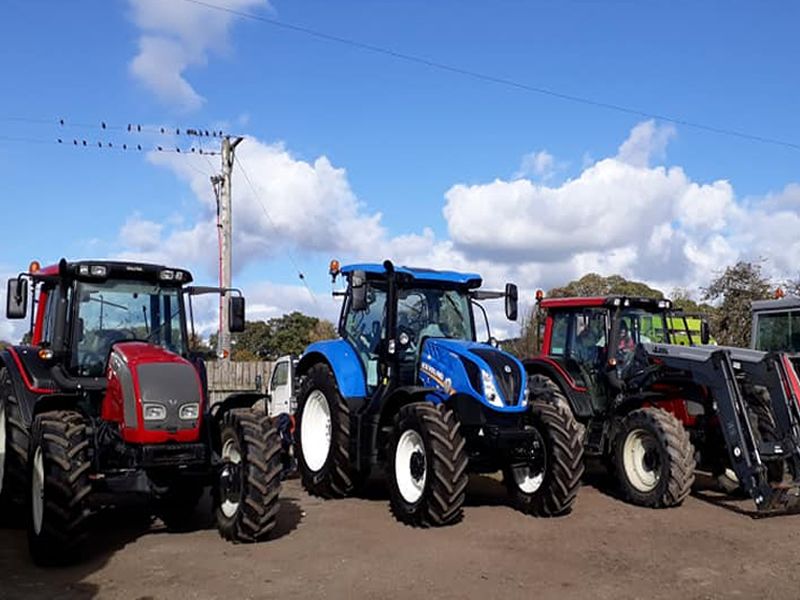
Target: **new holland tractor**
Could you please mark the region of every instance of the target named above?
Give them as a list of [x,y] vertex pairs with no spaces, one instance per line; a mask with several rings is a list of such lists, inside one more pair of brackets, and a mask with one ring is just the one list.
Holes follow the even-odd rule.
[[538,307],[545,322],[541,354],[523,361],[530,378],[551,389],[585,428],[584,440],[586,457],[601,457],[615,474],[624,497],[634,504],[652,507],[679,506],[691,490],[698,465],[721,478],[727,472],[755,502],[759,512],[795,509],[800,497],[800,419],[798,378],[787,356],[726,347],[673,345],[670,335],[671,303],[667,300],[625,297],[544,298],[537,292]]
[[[29,294],[33,297],[31,344],[8,347],[0,355],[0,493],[5,504],[24,501],[30,551],[35,563],[52,564],[71,561],[86,534],[90,515],[104,507],[146,501],[170,528],[185,528],[206,486],[213,486],[218,526],[222,537],[239,543],[263,540],[274,526],[280,485],[280,441],[266,413],[251,408],[252,396],[232,396],[212,408],[208,405],[204,364],[190,353],[187,309],[192,294],[234,292],[230,290],[190,287],[192,277],[188,271],[149,264],[102,261],[62,261],[41,269],[37,263],[8,283],[7,317],[15,320],[26,317]],[[242,330],[244,323],[244,297],[230,297],[231,331]]]
[[555,403],[549,389],[530,386],[521,362],[490,343],[476,342],[476,309],[483,314],[488,333],[488,319],[478,300],[504,298],[507,318],[517,319],[517,288],[509,283],[503,293],[479,290],[483,280],[476,274],[396,267],[390,262],[344,266],[331,262],[331,277],[343,276],[347,285],[339,325],[341,339],[309,345],[297,366],[299,381],[296,450],[303,487],[311,494],[325,498],[343,497],[356,491],[374,467],[384,467],[389,486],[391,511],[401,523],[422,527],[448,525],[461,519],[469,472],[492,473],[502,470],[514,505],[531,515],[556,516],[571,511],[583,473],[582,448],[578,426],[566,408]]

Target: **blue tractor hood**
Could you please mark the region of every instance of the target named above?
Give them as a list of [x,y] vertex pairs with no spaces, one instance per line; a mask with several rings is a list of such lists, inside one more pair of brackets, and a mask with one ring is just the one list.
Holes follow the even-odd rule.
[[488,344],[443,338],[426,338],[420,355],[419,380],[423,386],[436,389],[437,400],[442,401],[455,394],[467,395],[476,399],[494,411],[510,413],[524,412],[527,408],[527,375],[521,362],[513,356]]

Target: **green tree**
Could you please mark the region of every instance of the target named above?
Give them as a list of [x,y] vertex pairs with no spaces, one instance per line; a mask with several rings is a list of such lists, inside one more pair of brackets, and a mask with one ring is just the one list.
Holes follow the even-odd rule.
[[[332,322],[295,311],[280,317],[271,318],[267,321],[247,321],[243,332],[232,334],[232,360],[240,361],[273,360],[285,354],[300,355],[311,342],[335,338],[337,334]],[[217,335],[213,334],[210,339],[211,348],[216,348]]]
[[771,292],[774,287],[768,278],[763,274],[761,264],[743,261],[739,261],[734,265],[727,268],[706,287],[702,289],[704,299],[718,304],[717,309],[711,317],[711,324],[713,335],[721,345],[748,347],[751,329],[751,301],[772,298]]
[[653,288],[642,282],[628,280],[618,274],[605,277],[595,273],[589,273],[576,280],[569,282],[565,286],[553,288],[547,292],[547,297],[572,297],[618,295],[653,298],[660,299],[664,297],[663,292]]

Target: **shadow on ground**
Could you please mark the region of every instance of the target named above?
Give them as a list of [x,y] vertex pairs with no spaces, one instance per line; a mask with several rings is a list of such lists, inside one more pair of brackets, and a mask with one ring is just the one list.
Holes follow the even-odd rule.
[[[87,581],[95,573],[102,570],[116,553],[143,536],[174,535],[161,521],[151,515],[152,510],[144,506],[103,510],[92,518],[88,537],[80,553],[67,566],[41,569],[32,563],[28,554],[24,515],[18,508],[12,513],[4,513],[0,528],[0,571],[3,575],[0,590],[0,598],[85,600],[104,597],[98,584]],[[266,542],[284,537],[297,529],[304,515],[297,498],[283,496],[279,501],[279,509],[275,527]],[[210,492],[206,492],[196,509],[189,528],[181,529],[182,533],[217,529]],[[220,538],[219,544],[229,543]]]

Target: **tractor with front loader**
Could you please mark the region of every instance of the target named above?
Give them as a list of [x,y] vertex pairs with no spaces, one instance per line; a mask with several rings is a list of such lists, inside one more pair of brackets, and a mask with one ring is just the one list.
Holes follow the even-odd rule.
[[692,489],[697,466],[737,483],[754,501],[759,512],[791,510],[800,504],[800,388],[795,370],[786,355],[715,346],[686,346],[672,344],[669,320],[672,315],[670,301],[620,296],[572,298],[544,298],[537,293],[538,309],[545,325],[541,354],[523,361],[530,378],[552,391],[584,427],[585,456],[602,458],[617,478],[622,495],[632,503],[653,508],[680,505]]
[[[190,286],[192,275],[186,270],[148,264],[105,261],[61,262],[41,269],[35,261],[28,271],[8,281],[7,316],[12,319],[26,318],[29,295],[32,299],[30,344],[7,347],[0,355],[0,499],[4,504],[24,503],[30,552],[35,563],[54,564],[71,561],[85,536],[91,515],[102,508],[143,502],[171,528],[185,528],[206,486],[213,487],[219,531],[224,538],[238,543],[264,540],[275,524],[280,486],[280,442],[268,416],[252,408],[252,395],[231,396],[212,407],[208,405],[204,363],[190,352],[188,324],[191,318],[191,296],[203,293],[235,293],[239,291]],[[240,294],[229,299],[231,331],[242,330],[244,323],[244,299]]]
[[521,362],[499,349],[493,339],[483,343],[476,341],[476,312],[482,312],[488,333],[488,320],[479,300],[504,298],[507,318],[514,320],[517,315],[517,288],[512,284],[498,292],[481,290],[482,278],[476,274],[396,267],[390,262],[344,266],[332,261],[330,274],[346,281],[339,325],[340,339],[310,344],[296,366],[300,384],[298,396],[296,451],[303,487],[311,494],[329,499],[354,493],[373,468],[383,467],[388,480],[391,510],[399,522],[422,527],[447,525],[460,521],[469,472],[492,473],[503,471],[511,500],[522,512],[543,517],[569,513],[575,500],[583,470],[580,429],[568,410],[555,402],[550,390],[530,385]]

